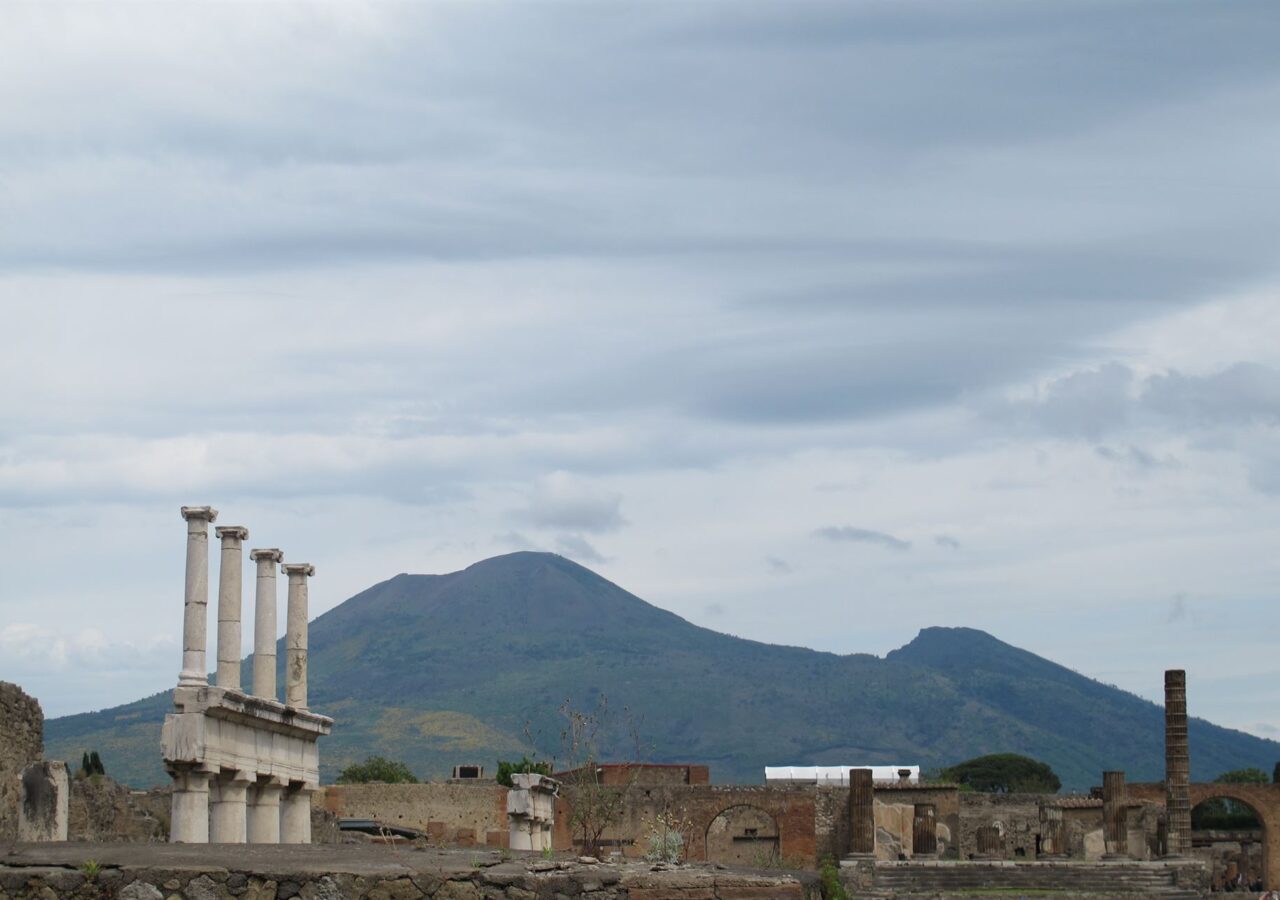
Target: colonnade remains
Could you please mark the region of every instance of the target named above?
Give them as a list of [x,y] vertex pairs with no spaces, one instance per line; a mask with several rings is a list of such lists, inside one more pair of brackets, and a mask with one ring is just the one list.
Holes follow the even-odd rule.
[[[206,664],[209,580],[209,528],[219,513],[210,506],[180,508],[187,527],[183,665],[174,694],[175,712],[166,715],[161,738],[164,763],[173,780],[171,841],[191,843],[311,843],[310,795],[319,785],[318,737],[329,734],[334,720],[310,711],[307,706],[308,580],[315,572],[310,564],[284,564],[280,549],[251,549],[250,558],[256,564],[253,681],[251,693],[242,690],[240,663],[243,547],[250,533],[242,526],[220,526],[214,530],[221,543],[218,591],[215,685],[209,685]],[[285,649],[286,653],[284,703],[278,699],[276,679],[277,565],[288,578]]]

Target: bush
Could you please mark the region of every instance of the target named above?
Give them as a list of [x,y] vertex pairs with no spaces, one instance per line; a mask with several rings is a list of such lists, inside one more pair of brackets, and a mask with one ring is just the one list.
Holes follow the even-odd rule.
[[850,900],[839,878],[839,868],[833,857],[829,855],[822,858],[820,870],[821,888],[823,900]]
[[552,768],[549,762],[537,762],[531,759],[527,755],[517,762],[502,760],[498,761],[495,779],[498,784],[513,788],[512,775],[519,773],[536,773],[548,776],[552,774]]
[[352,764],[343,769],[336,782],[340,784],[373,783],[418,783],[418,780],[403,762],[390,760],[380,756],[370,756],[362,763]]

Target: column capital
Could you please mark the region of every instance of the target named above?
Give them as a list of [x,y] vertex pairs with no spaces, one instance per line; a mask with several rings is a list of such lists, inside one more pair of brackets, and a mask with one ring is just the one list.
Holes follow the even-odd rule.
[[215,533],[218,538],[224,540],[230,539],[243,540],[249,538],[249,531],[247,527],[236,525],[230,525],[226,526],[216,526]]
[[250,551],[250,559],[256,562],[266,560],[277,563],[282,562],[284,558],[283,552],[277,548],[257,548]]
[[314,565],[305,563],[282,564],[282,571],[289,576],[312,576],[316,573]]
[[195,520],[201,520],[209,522],[215,521],[219,512],[211,506],[181,506],[180,512],[183,519],[188,521]]

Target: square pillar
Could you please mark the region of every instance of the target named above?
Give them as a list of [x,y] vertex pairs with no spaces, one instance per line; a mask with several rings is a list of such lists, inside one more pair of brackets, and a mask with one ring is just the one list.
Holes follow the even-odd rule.
[[210,773],[196,770],[183,770],[174,774],[174,780],[171,809],[170,841],[174,843],[209,843],[209,791]]
[[226,773],[216,779],[216,791],[211,792],[210,805],[210,841],[214,843],[245,843],[247,839],[247,791],[253,780],[252,774],[247,772]]
[[270,844],[277,844],[281,842],[281,797],[284,787],[273,779],[258,783],[250,789],[247,813],[247,839],[249,843]]

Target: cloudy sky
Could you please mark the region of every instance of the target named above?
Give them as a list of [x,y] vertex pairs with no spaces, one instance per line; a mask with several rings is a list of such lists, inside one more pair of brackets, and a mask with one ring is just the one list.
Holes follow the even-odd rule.
[[755,639],[882,655],[928,625],[969,625],[1155,700],[1164,667],[1188,668],[1192,712],[1265,736],[1280,736],[1277,588],[1280,575],[1280,18],[1273,4],[905,2],[882,3],[3,4],[0,23],[0,678],[21,682],[53,716],[111,705],[171,686],[179,669],[185,504],[212,504],[260,545],[315,564],[315,613],[396,572],[443,573],[516,548],[556,550],[695,623]]

